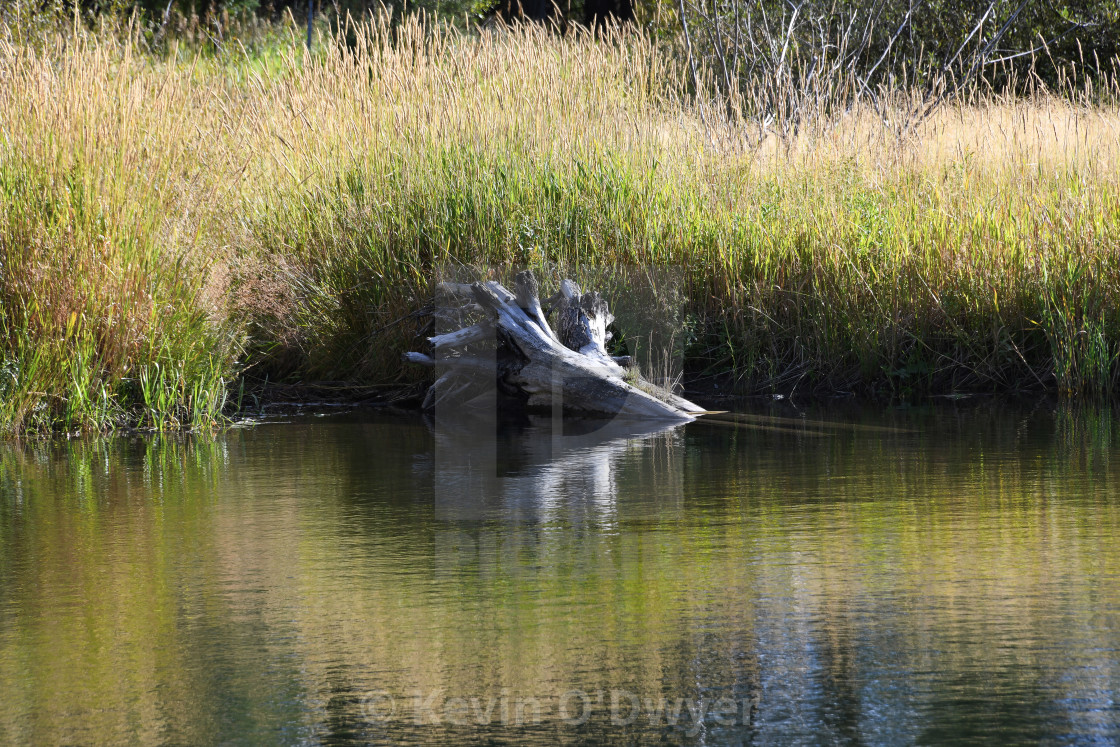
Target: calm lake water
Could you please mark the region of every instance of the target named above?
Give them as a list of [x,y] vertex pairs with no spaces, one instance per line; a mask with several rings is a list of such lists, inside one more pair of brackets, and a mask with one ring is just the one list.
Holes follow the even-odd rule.
[[699,423],[655,433],[583,422],[557,434],[549,422],[492,430],[368,412],[288,419],[209,437],[150,437],[0,444],[0,740],[11,743],[679,743],[1109,742],[1120,741],[1120,427],[1112,412],[971,401],[904,410],[768,405],[731,422]]

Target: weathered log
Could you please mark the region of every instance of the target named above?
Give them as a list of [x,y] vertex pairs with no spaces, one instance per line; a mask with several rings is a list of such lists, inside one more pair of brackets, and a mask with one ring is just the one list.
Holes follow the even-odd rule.
[[531,270],[519,272],[515,279],[516,298],[519,307],[553,339],[559,339],[548,323],[545,313],[539,300],[539,286],[535,277]]
[[488,324],[477,324],[448,333],[429,338],[434,350],[438,352],[479,342],[493,339],[493,328]]
[[571,280],[565,279],[561,285],[561,298],[559,302],[557,314],[560,341],[567,347],[580,353],[608,367],[620,366],[607,351],[605,346],[610,337],[607,327],[615,320],[609,311],[606,303],[597,292],[581,293],[579,286]]
[[[682,421],[692,419],[704,410],[683,398],[643,380],[606,351],[607,329],[613,318],[604,299],[596,292],[583,293],[575,282],[564,280],[556,306],[558,332],[552,330],[539,299],[539,286],[531,270],[517,275],[514,294],[495,281],[469,285],[471,298],[488,318],[488,322],[429,338],[436,356],[408,352],[406,360],[439,368],[443,372],[426,399],[426,405],[443,406],[462,400],[464,393],[477,391],[470,381],[493,385],[496,379],[528,396],[528,405],[618,417]],[[489,335],[497,340],[499,365],[462,352],[461,348],[481,341]],[[461,302],[469,302],[463,284],[442,284],[439,290]]]

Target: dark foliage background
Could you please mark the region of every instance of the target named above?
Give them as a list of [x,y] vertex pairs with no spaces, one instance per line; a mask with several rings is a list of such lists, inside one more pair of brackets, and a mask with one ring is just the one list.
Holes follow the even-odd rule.
[[[1041,85],[1053,91],[1084,93],[1085,82],[1120,73],[1120,2],[1113,0],[674,0],[314,0],[317,19],[338,25],[344,18],[389,10],[396,19],[418,11],[459,24],[527,21],[547,23],[561,34],[572,25],[638,24],[689,62],[692,93],[724,102],[731,116],[750,116],[787,131],[805,120],[809,108],[833,110],[876,99],[886,91],[920,91],[924,102],[914,113],[919,120],[923,109],[978,86],[1025,92]],[[192,38],[222,42],[230,33],[290,14],[298,24],[307,19],[308,0],[14,0],[0,12],[0,22],[11,24],[27,21],[9,8],[33,6],[32,15],[72,17],[76,9],[90,23],[109,16],[138,19],[156,43],[173,36],[176,28],[213,29]]]

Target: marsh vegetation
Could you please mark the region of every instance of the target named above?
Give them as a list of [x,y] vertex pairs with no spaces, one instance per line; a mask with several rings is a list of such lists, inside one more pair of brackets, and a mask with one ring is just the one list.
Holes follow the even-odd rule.
[[721,377],[741,392],[862,392],[894,397],[966,390],[1058,392],[1070,396],[1109,397],[1120,377],[1120,89],[1114,61],[1096,59],[1049,76],[1023,74],[1012,87],[974,85],[943,95],[898,77],[877,82],[873,98],[840,86],[804,85],[805,77],[773,76],[763,93],[799,114],[796,127],[721,87],[717,56],[708,67],[640,27],[557,30],[533,25],[461,29],[427,17],[383,15],[320,31],[310,55],[295,24],[270,25],[216,47],[167,38],[157,47],[133,26],[65,27],[24,39],[8,31],[0,45],[0,424],[6,430],[204,426],[239,404],[246,376],[273,381],[330,381],[366,386],[409,384],[421,375],[399,362],[419,330],[400,320],[426,301],[441,266],[470,267],[507,281],[523,267],[545,279],[631,264],[680,269],[680,341],[691,377]]

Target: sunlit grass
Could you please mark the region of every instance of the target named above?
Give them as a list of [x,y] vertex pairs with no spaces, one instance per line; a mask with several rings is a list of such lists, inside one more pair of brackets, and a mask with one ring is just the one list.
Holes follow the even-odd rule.
[[694,370],[733,374],[743,390],[869,389],[896,394],[961,389],[1048,389],[1098,395],[1114,391],[1120,368],[1120,111],[1116,86],[1004,100],[994,94],[943,107],[913,133],[866,110],[805,128],[794,138],[762,137],[754,123],[728,123],[683,94],[685,75],[668,54],[637,33],[600,40],[527,28],[464,35],[413,21],[393,29],[377,21],[353,31],[354,47],[320,38],[317,55],[306,57],[295,30],[272,46],[200,56],[181,45],[151,56],[120,35],[60,35],[51,44],[0,46],[0,421],[8,428],[199,424],[218,418],[228,384],[246,364],[271,377],[382,382],[412,380],[398,359],[418,330],[397,320],[422,304],[437,268],[457,263],[506,270],[650,263],[683,269],[691,319],[687,353]]

